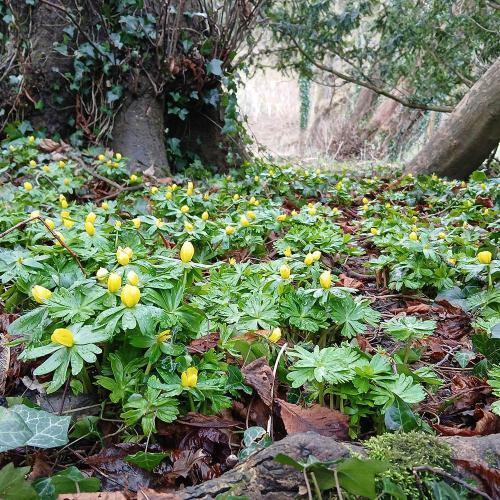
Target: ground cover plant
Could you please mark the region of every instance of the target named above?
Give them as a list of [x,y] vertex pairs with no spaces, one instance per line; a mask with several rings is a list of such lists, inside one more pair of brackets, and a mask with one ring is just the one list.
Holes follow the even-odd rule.
[[[257,160],[225,174],[199,178],[194,167],[170,179],[129,172],[128,160],[118,152],[96,148],[81,151],[47,138],[25,136],[3,141],[0,153],[0,289],[2,360],[6,367],[0,388],[4,395],[0,409],[0,491],[6,499],[23,487],[27,498],[56,498],[58,493],[125,489],[133,493],[146,486],[163,491],[216,477],[270,442],[305,427],[350,441],[419,432],[428,435],[482,435],[497,432],[500,412],[500,329],[498,181],[476,171],[468,181],[450,181],[434,176],[406,175],[381,167],[362,173],[270,164]],[[426,472],[420,484],[398,489],[395,463],[378,451],[371,457],[329,464],[313,460],[302,464],[284,456],[279,460],[311,476],[315,497],[333,489],[352,496],[405,498],[407,494],[461,498],[471,491]],[[360,486],[351,476],[369,470],[368,479]],[[441,449],[434,465],[446,468]],[[373,451],[384,446],[370,440]],[[400,470],[406,481],[413,474]]]

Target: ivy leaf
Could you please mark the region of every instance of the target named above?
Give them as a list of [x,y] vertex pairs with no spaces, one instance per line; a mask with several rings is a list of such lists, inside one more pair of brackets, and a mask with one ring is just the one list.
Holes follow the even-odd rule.
[[9,463],[0,470],[0,498],[4,500],[33,500],[37,499],[37,494],[36,492],[25,478],[25,476],[30,472],[30,467],[25,467],[15,468],[13,463]]
[[404,432],[408,432],[417,429],[421,430],[425,427],[422,420],[413,412],[410,406],[398,397],[396,397],[393,405],[386,410],[384,417],[386,428],[392,431],[396,431],[400,430]]
[[151,471],[160,464],[163,459],[170,455],[162,452],[156,453],[140,451],[134,454],[128,455],[125,457],[125,461],[133,464],[141,468],[146,470]]
[[61,446],[68,442],[68,429],[71,417],[67,416],[64,417],[55,415],[44,411],[31,408],[24,405],[16,405],[9,409],[0,407],[0,453],[21,446],[32,446],[42,448],[51,448]]
[[50,477],[42,478],[32,483],[38,495],[39,500],[56,500],[60,494],[91,492],[96,492],[100,491],[101,485],[99,478],[91,478],[84,476],[76,467],[72,466]]
[[222,65],[223,61],[219,59],[215,59],[210,60],[206,65],[208,74],[212,74],[216,76],[222,76],[223,74]]

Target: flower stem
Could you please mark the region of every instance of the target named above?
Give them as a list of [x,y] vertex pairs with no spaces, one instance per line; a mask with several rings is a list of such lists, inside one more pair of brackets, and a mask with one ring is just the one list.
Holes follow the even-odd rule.
[[324,383],[322,383],[319,385],[318,392],[318,400],[320,405],[323,406],[324,406]]
[[84,392],[88,394],[93,392],[93,386],[91,381],[87,370],[85,366],[84,365],[78,376],[82,383],[84,387]]
[[190,392],[188,392],[188,398],[191,412],[196,412],[196,411],[193,399],[192,400],[192,396]]

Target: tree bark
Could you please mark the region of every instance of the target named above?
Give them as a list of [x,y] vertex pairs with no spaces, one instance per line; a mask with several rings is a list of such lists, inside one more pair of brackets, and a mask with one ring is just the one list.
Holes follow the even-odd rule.
[[498,58],[481,78],[473,85],[454,110],[416,156],[408,165],[407,171],[412,173],[423,174],[435,173],[444,176],[461,179],[465,178],[478,168],[500,142],[500,58]]

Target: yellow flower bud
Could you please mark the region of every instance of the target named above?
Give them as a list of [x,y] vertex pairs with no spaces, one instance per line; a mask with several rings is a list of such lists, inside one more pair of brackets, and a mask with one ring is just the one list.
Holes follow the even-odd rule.
[[278,215],[276,219],[277,219],[278,222],[283,222],[287,219],[287,215],[285,214],[281,214],[279,215]]
[[152,194],[156,194],[158,191],[158,187],[154,186],[150,188],[152,189],[150,190]]
[[187,388],[192,388],[196,387],[198,379],[198,371],[196,367],[189,367],[187,370],[182,372],[181,377],[181,383],[182,387]]
[[137,286],[139,282],[139,277],[136,272],[132,270],[127,273],[127,281],[130,285]]
[[140,299],[141,295],[140,291],[138,287],[130,284],[126,284],[123,288],[120,295],[122,303],[127,307],[131,308],[136,306]]
[[141,219],[139,218],[135,218],[131,220],[135,229],[139,229],[141,226]]
[[105,268],[101,267],[101,269],[100,267],[96,273],[96,276],[99,281],[103,281],[106,277],[108,274],[108,270]]
[[116,153],[115,156],[118,161],[120,161],[122,159],[122,155],[120,153]]
[[90,236],[94,236],[96,231],[95,228],[95,227],[92,222],[85,222],[85,229],[86,233]]
[[110,273],[107,282],[107,287],[110,293],[115,293],[120,289],[122,282],[122,280],[120,275],[116,273]]
[[205,193],[203,196],[203,200],[205,201],[209,200],[209,195],[210,197],[209,193]]
[[185,221],[184,224],[184,229],[189,233],[191,233],[194,229],[194,228],[193,224],[188,221]]
[[35,142],[35,138],[34,136],[30,136],[29,135],[28,140],[30,144],[34,142]]
[[58,328],[54,330],[51,336],[51,342],[62,345],[69,348],[74,345],[74,340],[72,332],[66,328]]
[[370,202],[370,200],[365,197],[362,200],[363,205],[368,205]]
[[192,259],[194,255],[195,251],[193,244],[189,241],[185,241],[187,242],[184,242],[179,253],[181,261],[184,263],[189,263]]
[[287,257],[291,257],[292,253],[291,247],[287,247],[284,251],[284,255]]
[[63,182],[65,186],[68,186],[70,183],[71,182],[69,178],[64,178]]
[[370,233],[375,236],[376,235],[380,234],[379,233],[379,230],[376,228],[372,227],[370,230]]
[[133,183],[137,182],[138,178],[137,175],[133,174],[131,175],[130,176],[130,182]]
[[309,215],[314,216],[317,214],[317,210],[316,207],[312,206],[314,207],[310,207],[308,210]]
[[492,259],[492,253],[489,251],[482,251],[477,254],[477,258],[480,263],[486,265],[490,264]]
[[61,232],[57,231],[55,232],[56,236],[60,239],[56,240],[56,245],[61,245],[60,241],[65,242],[65,239]]
[[438,234],[438,238],[440,239],[444,239],[446,238],[446,234],[445,232],[441,232]]
[[209,219],[209,213],[206,211],[204,211],[201,216],[202,220],[206,221],[207,220]]
[[86,222],[95,223],[97,215],[93,212],[89,212],[86,217],[85,220]]
[[233,257],[231,257],[228,262],[231,265],[235,265],[236,263],[236,259]]
[[331,286],[332,281],[331,274],[331,273],[328,269],[321,274],[319,279],[321,287],[324,289],[329,289]]
[[254,176],[254,181],[257,183],[259,183],[260,179],[261,178],[257,175]]
[[286,279],[288,279],[289,278],[291,274],[291,270],[289,266],[285,264],[283,264],[280,268],[280,272],[281,278]]
[[126,252],[120,247],[119,246],[116,252],[116,257],[117,261],[120,265],[124,266],[128,265],[130,261],[130,257],[127,252]]
[[66,164],[65,162],[61,160],[61,161],[58,162],[58,166],[61,168],[63,168],[67,165]]
[[48,289],[44,287],[39,285],[34,285],[31,290],[31,293],[33,297],[36,302],[41,304],[50,298],[52,294],[52,292]]
[[455,265],[457,261],[456,260],[455,258],[448,258],[448,263],[451,265]]
[[172,198],[172,193],[171,191],[167,191],[165,194],[165,199],[167,200],[171,200]]
[[254,211],[250,210],[246,212],[246,217],[250,220],[254,220],[256,219],[256,215]]
[[101,205],[101,208],[104,210],[108,210],[109,208],[109,204],[107,202],[103,202]]
[[105,155],[101,154],[98,156],[98,160],[100,161],[104,161],[105,159]]
[[337,186],[335,186],[337,190],[338,190],[342,189],[343,185],[342,181],[340,181],[335,185]]
[[314,261],[319,261],[319,258],[320,260],[322,254],[321,253],[319,250],[317,250],[312,253],[312,254]]
[[268,337],[268,339],[271,343],[275,343],[279,341],[282,335],[281,330],[278,326],[277,328],[274,328],[271,333]]
[[225,233],[226,235],[230,235],[234,234],[235,230],[235,228],[229,225],[225,227]]
[[236,194],[233,195],[233,200],[235,201],[239,200],[240,196],[240,195],[236,193]]
[[52,231],[55,227],[55,224],[53,220],[49,218],[47,218],[45,219],[45,223]]
[[252,196],[249,200],[249,203],[252,205],[256,205],[257,201],[255,197],[256,196]]
[[30,160],[29,165],[32,167],[36,167],[37,165],[36,161],[34,160]]
[[162,228],[164,224],[164,221],[160,219],[156,218],[155,219],[155,224],[157,228]]
[[31,219],[36,218],[40,216],[40,211],[36,210],[30,213],[30,217]]
[[73,220],[66,218],[64,219],[63,220],[63,224],[66,228],[70,229],[74,226],[75,222]]
[[250,223],[248,219],[245,215],[242,215],[240,218],[240,222],[241,226],[246,227],[247,227],[251,224]]
[[33,185],[29,182],[24,182],[23,186],[26,191],[31,191],[33,189]]
[[188,213],[190,209],[189,210],[189,206],[185,205],[183,205],[180,210],[184,214]]
[[308,253],[305,257],[304,260],[304,264],[308,266],[312,265],[314,261],[314,258],[312,253]]
[[413,241],[417,241],[418,240],[418,236],[416,232],[414,231],[412,231],[409,235],[409,239]]
[[49,173],[50,171],[50,167],[48,165],[44,165],[42,168],[42,169],[45,173]]

